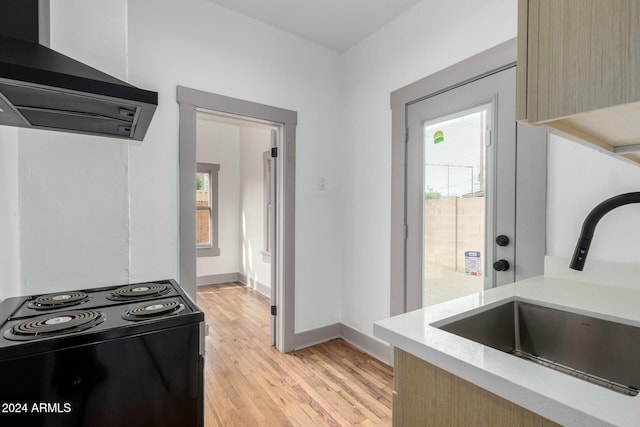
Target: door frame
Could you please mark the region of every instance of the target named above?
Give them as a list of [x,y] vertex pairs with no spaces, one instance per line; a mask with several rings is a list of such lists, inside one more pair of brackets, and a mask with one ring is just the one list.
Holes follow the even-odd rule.
[[[406,176],[407,114],[408,106],[482,78],[516,66],[517,52],[517,40],[514,38],[397,90],[391,93],[392,125],[391,182],[390,267],[390,314],[393,316],[407,311],[406,260],[407,214],[406,210],[407,188]],[[546,148],[547,132],[518,123],[516,130],[518,145],[516,156],[516,235],[519,240],[528,242],[522,256],[518,255],[520,249],[516,249],[519,269],[515,270],[517,280],[543,273],[546,244]],[[528,197],[517,197],[526,193]]]
[[280,108],[206,92],[182,86],[177,86],[176,98],[179,105],[179,205],[179,255],[180,283],[188,289],[196,290],[196,207],[195,192],[196,158],[196,113],[199,108],[230,115],[239,116],[275,123],[281,126],[280,144],[278,148],[277,161],[276,222],[275,253],[276,262],[270,267],[276,271],[276,281],[270,285],[276,288],[277,297],[276,348],[283,353],[294,350],[295,287],[295,136],[297,121],[297,112]]

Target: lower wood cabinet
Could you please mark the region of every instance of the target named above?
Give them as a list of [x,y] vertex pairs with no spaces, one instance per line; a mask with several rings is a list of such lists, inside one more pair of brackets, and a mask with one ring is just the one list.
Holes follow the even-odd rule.
[[428,426],[505,426],[538,427],[559,426],[553,422],[424,361],[396,347],[394,355],[393,427]]

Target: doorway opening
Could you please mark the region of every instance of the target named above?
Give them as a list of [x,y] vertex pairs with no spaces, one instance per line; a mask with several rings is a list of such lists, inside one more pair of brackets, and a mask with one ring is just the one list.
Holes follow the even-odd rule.
[[239,281],[271,297],[271,342],[281,352],[293,351],[294,323],[294,268],[295,128],[298,114],[291,111],[178,86],[177,99],[180,109],[180,282],[195,289],[195,285]]
[[196,148],[196,204],[197,284],[215,284],[237,280],[267,296],[271,296],[271,257],[270,236],[273,231],[270,221],[272,217],[271,188],[271,147],[276,147],[280,125],[221,115],[200,108],[197,113]]
[[[197,285],[203,285],[239,282],[272,299],[275,306],[275,289],[272,285],[274,270],[271,265],[271,243],[275,229],[272,198],[275,177],[272,173],[272,148],[277,148],[281,125],[273,123],[226,115],[198,108],[196,116],[196,232],[197,260],[196,267]],[[272,344],[275,344],[275,328],[272,328]]]

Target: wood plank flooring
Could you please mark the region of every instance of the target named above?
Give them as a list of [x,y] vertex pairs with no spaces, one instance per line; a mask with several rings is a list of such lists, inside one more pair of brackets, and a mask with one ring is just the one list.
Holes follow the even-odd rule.
[[269,345],[269,300],[251,288],[235,283],[203,286],[198,288],[198,305],[204,311],[209,328],[209,335],[206,339],[205,385],[205,426],[222,426],[390,426],[391,422],[392,369],[339,339],[287,354],[282,354]]

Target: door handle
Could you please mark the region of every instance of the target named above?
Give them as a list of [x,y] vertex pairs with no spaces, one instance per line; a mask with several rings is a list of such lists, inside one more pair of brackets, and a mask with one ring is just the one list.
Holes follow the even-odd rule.
[[494,262],[493,266],[494,270],[499,271],[508,271],[510,267],[509,261],[502,259],[495,262]]
[[496,244],[501,247],[506,246],[510,243],[510,240],[508,236],[504,235],[498,235],[495,240]]

